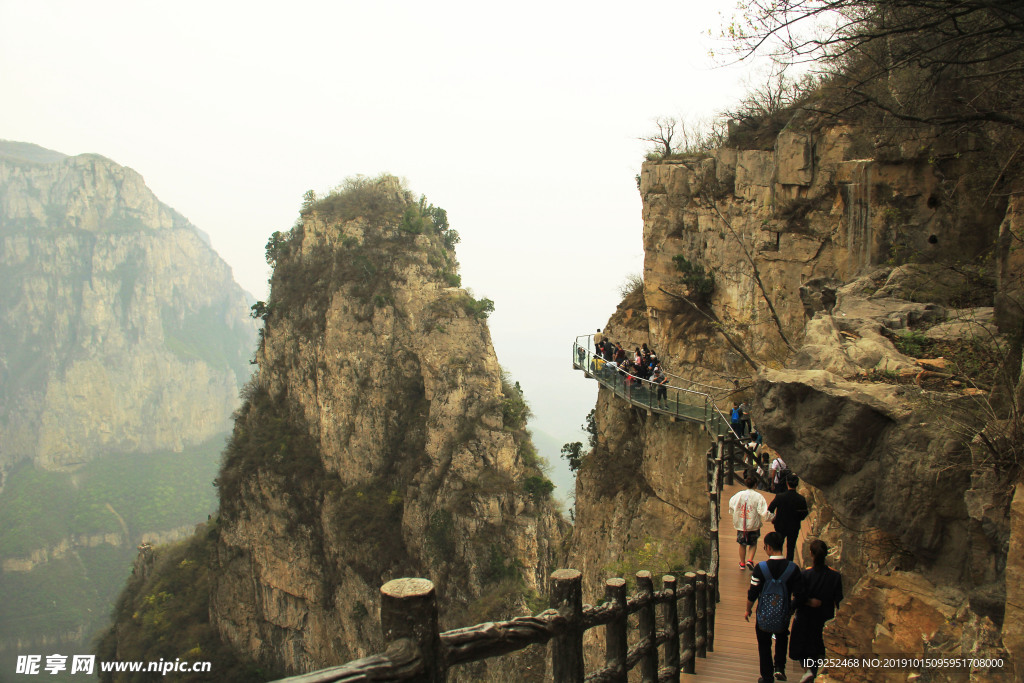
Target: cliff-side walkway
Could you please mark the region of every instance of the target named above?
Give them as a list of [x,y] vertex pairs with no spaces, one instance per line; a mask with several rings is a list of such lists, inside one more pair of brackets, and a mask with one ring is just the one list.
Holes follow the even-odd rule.
[[[751,571],[740,571],[737,566],[734,534],[728,509],[728,502],[732,496],[745,488],[739,485],[726,485],[722,492],[721,536],[725,545],[722,554],[718,576],[720,600],[716,610],[714,652],[708,654],[708,658],[698,666],[696,675],[683,677],[685,681],[696,683],[754,683],[759,677],[758,653],[753,618],[748,623],[744,618],[747,591],[750,584]],[[798,681],[803,673],[802,667],[790,659],[787,669],[788,680]],[[796,561],[801,566],[800,548],[804,545],[806,533],[804,524],[797,545]],[[767,559],[763,549],[759,547],[755,561]]]
[[[728,501],[744,487],[738,484],[729,484],[722,487],[719,498],[719,532],[727,548],[719,557],[717,571],[720,600],[715,611],[714,650],[698,663],[696,675],[684,675],[683,680],[698,683],[754,683],[760,676],[757,644],[753,619],[749,622],[744,619],[747,592],[750,584],[751,571],[737,568],[735,547]],[[724,414],[718,409],[712,392],[719,389],[674,376],[674,382],[688,386],[667,385],[660,400],[657,395],[658,387],[648,381],[625,376],[616,370],[607,368],[605,360],[590,352],[592,339],[589,335],[577,339],[573,346],[573,366],[633,406],[677,419],[703,424],[712,441],[723,438],[736,444],[739,440]],[[786,671],[791,680],[798,680],[804,671],[796,662],[790,661]],[[799,549],[805,541],[805,530],[801,530],[796,558],[798,565],[801,559]],[[759,548],[756,560],[766,559],[763,548]],[[728,468],[738,464],[730,457]]]
[[572,356],[574,368],[583,371],[584,375],[612,391],[620,398],[639,408],[673,418],[703,424],[709,433],[715,436],[736,436],[732,431],[729,421],[716,404],[712,392],[723,390],[676,376],[673,384],[657,385],[649,381],[621,373],[615,369],[609,367],[605,360],[590,351],[590,335],[579,338],[574,342]]

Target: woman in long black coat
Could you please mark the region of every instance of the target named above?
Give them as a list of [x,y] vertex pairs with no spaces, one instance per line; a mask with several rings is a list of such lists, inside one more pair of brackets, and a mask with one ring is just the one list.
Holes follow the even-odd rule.
[[813,559],[813,566],[801,572],[805,589],[805,598],[802,604],[798,605],[792,627],[789,648],[789,657],[804,663],[808,670],[800,683],[811,681],[817,676],[818,667],[813,661],[824,657],[826,653],[823,637],[823,629],[827,621],[831,620],[843,597],[841,575],[827,565],[828,546],[821,540],[811,541],[810,549]]

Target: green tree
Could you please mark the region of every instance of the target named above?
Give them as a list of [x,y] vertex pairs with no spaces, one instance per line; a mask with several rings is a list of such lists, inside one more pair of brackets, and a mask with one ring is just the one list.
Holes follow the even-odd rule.
[[583,443],[578,441],[576,442],[567,443],[562,446],[560,456],[566,459],[572,472],[576,473],[582,465],[586,454],[583,450]]
[[301,210],[304,212],[311,209],[318,199],[314,190],[310,189],[305,192],[303,196],[303,200]]
[[525,479],[523,487],[524,491],[529,494],[535,503],[539,503],[545,499],[549,498],[554,488],[554,484],[549,480],[540,476],[530,476]]

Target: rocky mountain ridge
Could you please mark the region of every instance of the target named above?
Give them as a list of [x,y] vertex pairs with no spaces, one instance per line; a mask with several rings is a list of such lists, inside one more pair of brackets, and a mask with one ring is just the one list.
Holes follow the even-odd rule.
[[225,430],[237,400],[237,390],[248,374],[248,346],[255,332],[244,293],[232,280],[229,267],[209,248],[206,238],[180,215],[158,201],[138,173],[94,154],[66,157],[14,142],[0,148],[0,278],[7,293],[0,311],[0,331],[7,342],[0,354],[4,411],[0,420],[0,471],[24,460],[52,470],[87,462],[101,452],[179,450]]
[[[336,664],[377,651],[382,646],[378,632],[379,586],[395,576],[426,576],[437,584],[446,622],[454,626],[527,610],[535,595],[544,593],[566,527],[549,498],[551,485],[544,476],[526,430],[526,405],[518,388],[502,376],[484,319],[493,304],[461,290],[453,248],[458,239],[442,210],[415,199],[395,178],[351,180],[341,191],[320,199],[309,196],[295,228],[270,238],[266,255],[274,267],[270,298],[256,306],[266,321],[256,357],[259,369],[244,395],[218,481],[221,505],[215,524],[203,534],[208,552],[209,592],[194,599],[207,601],[210,632],[264,672],[297,673]],[[135,581],[122,599],[121,616],[104,646],[127,658],[160,634],[137,634],[146,622],[146,600],[166,574],[158,569]],[[527,670],[522,657],[464,671],[469,679]]]
[[158,200],[138,173],[96,154],[69,156],[26,143],[0,141],[0,339],[0,515],[5,520],[0,531],[0,649],[4,664],[27,647],[86,648],[105,620],[137,544],[148,538],[169,539],[206,518],[214,504],[210,483],[240,387],[251,372],[248,362],[257,336],[245,293],[233,280],[229,266],[210,248],[208,238],[179,214]]

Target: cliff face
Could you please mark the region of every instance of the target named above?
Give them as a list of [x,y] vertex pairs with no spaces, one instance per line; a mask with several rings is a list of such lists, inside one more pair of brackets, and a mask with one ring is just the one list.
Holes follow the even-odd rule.
[[[1021,623],[1007,577],[1021,569],[1006,549],[1020,534],[1007,517],[1020,464],[1015,443],[1020,422],[1009,398],[1022,359],[1013,337],[1019,330],[1020,267],[1014,246],[1019,232],[1017,204],[977,189],[991,185],[999,170],[987,167],[986,142],[969,135],[950,140],[923,130],[913,139],[872,143],[863,131],[797,116],[777,137],[774,151],[721,149],[708,154],[645,163],[639,180],[644,202],[644,290],[625,300],[609,323],[610,338],[632,346],[645,342],[658,351],[668,371],[737,391],[727,399],[751,398],[755,423],[806,484],[815,505],[811,532],[836,547],[835,563],[844,574],[849,600],[826,637],[832,652],[998,653]],[[580,511],[575,537],[595,540],[575,546],[574,558],[627,556],[631,542],[599,531],[626,524],[628,517],[613,514],[609,522]],[[601,392],[595,421],[628,432],[647,429],[652,418],[631,413]],[[678,469],[701,483],[705,444],[679,433]],[[587,465],[578,479],[577,504],[603,485],[614,490],[614,477]],[[678,474],[642,469],[641,489],[678,486]],[[665,449],[649,443],[608,456],[644,464]],[[701,489],[679,499],[694,512],[706,498]],[[676,524],[676,514],[653,513],[650,525]],[[861,680],[887,680],[885,672],[860,672]],[[917,356],[946,356],[920,364]]]
[[[308,204],[290,234],[275,233],[268,244],[268,258],[275,264],[270,300],[257,306],[267,321],[257,355],[259,370],[245,392],[218,482],[221,501],[209,604],[210,624],[235,650],[271,672],[304,672],[379,651],[379,587],[400,576],[425,576],[436,582],[446,628],[533,609],[532,598],[544,593],[566,527],[549,498],[550,489],[525,430],[525,404],[519,390],[503,379],[484,320],[490,304],[459,289],[453,247],[457,239],[441,210],[413,200],[394,178],[356,181],[345,191]],[[133,627],[136,614],[118,624],[121,632]],[[520,666],[503,660],[496,667]]]
[[87,462],[101,453],[144,452],[195,445],[228,427],[228,419],[237,401],[237,389],[248,374],[248,354],[255,327],[246,316],[245,294],[232,280],[230,270],[191,224],[157,200],[137,173],[96,155],[68,157],[20,143],[3,143],[0,154],[0,279],[5,295],[0,306],[0,333],[5,341],[0,356],[0,472],[25,459],[49,470]]

